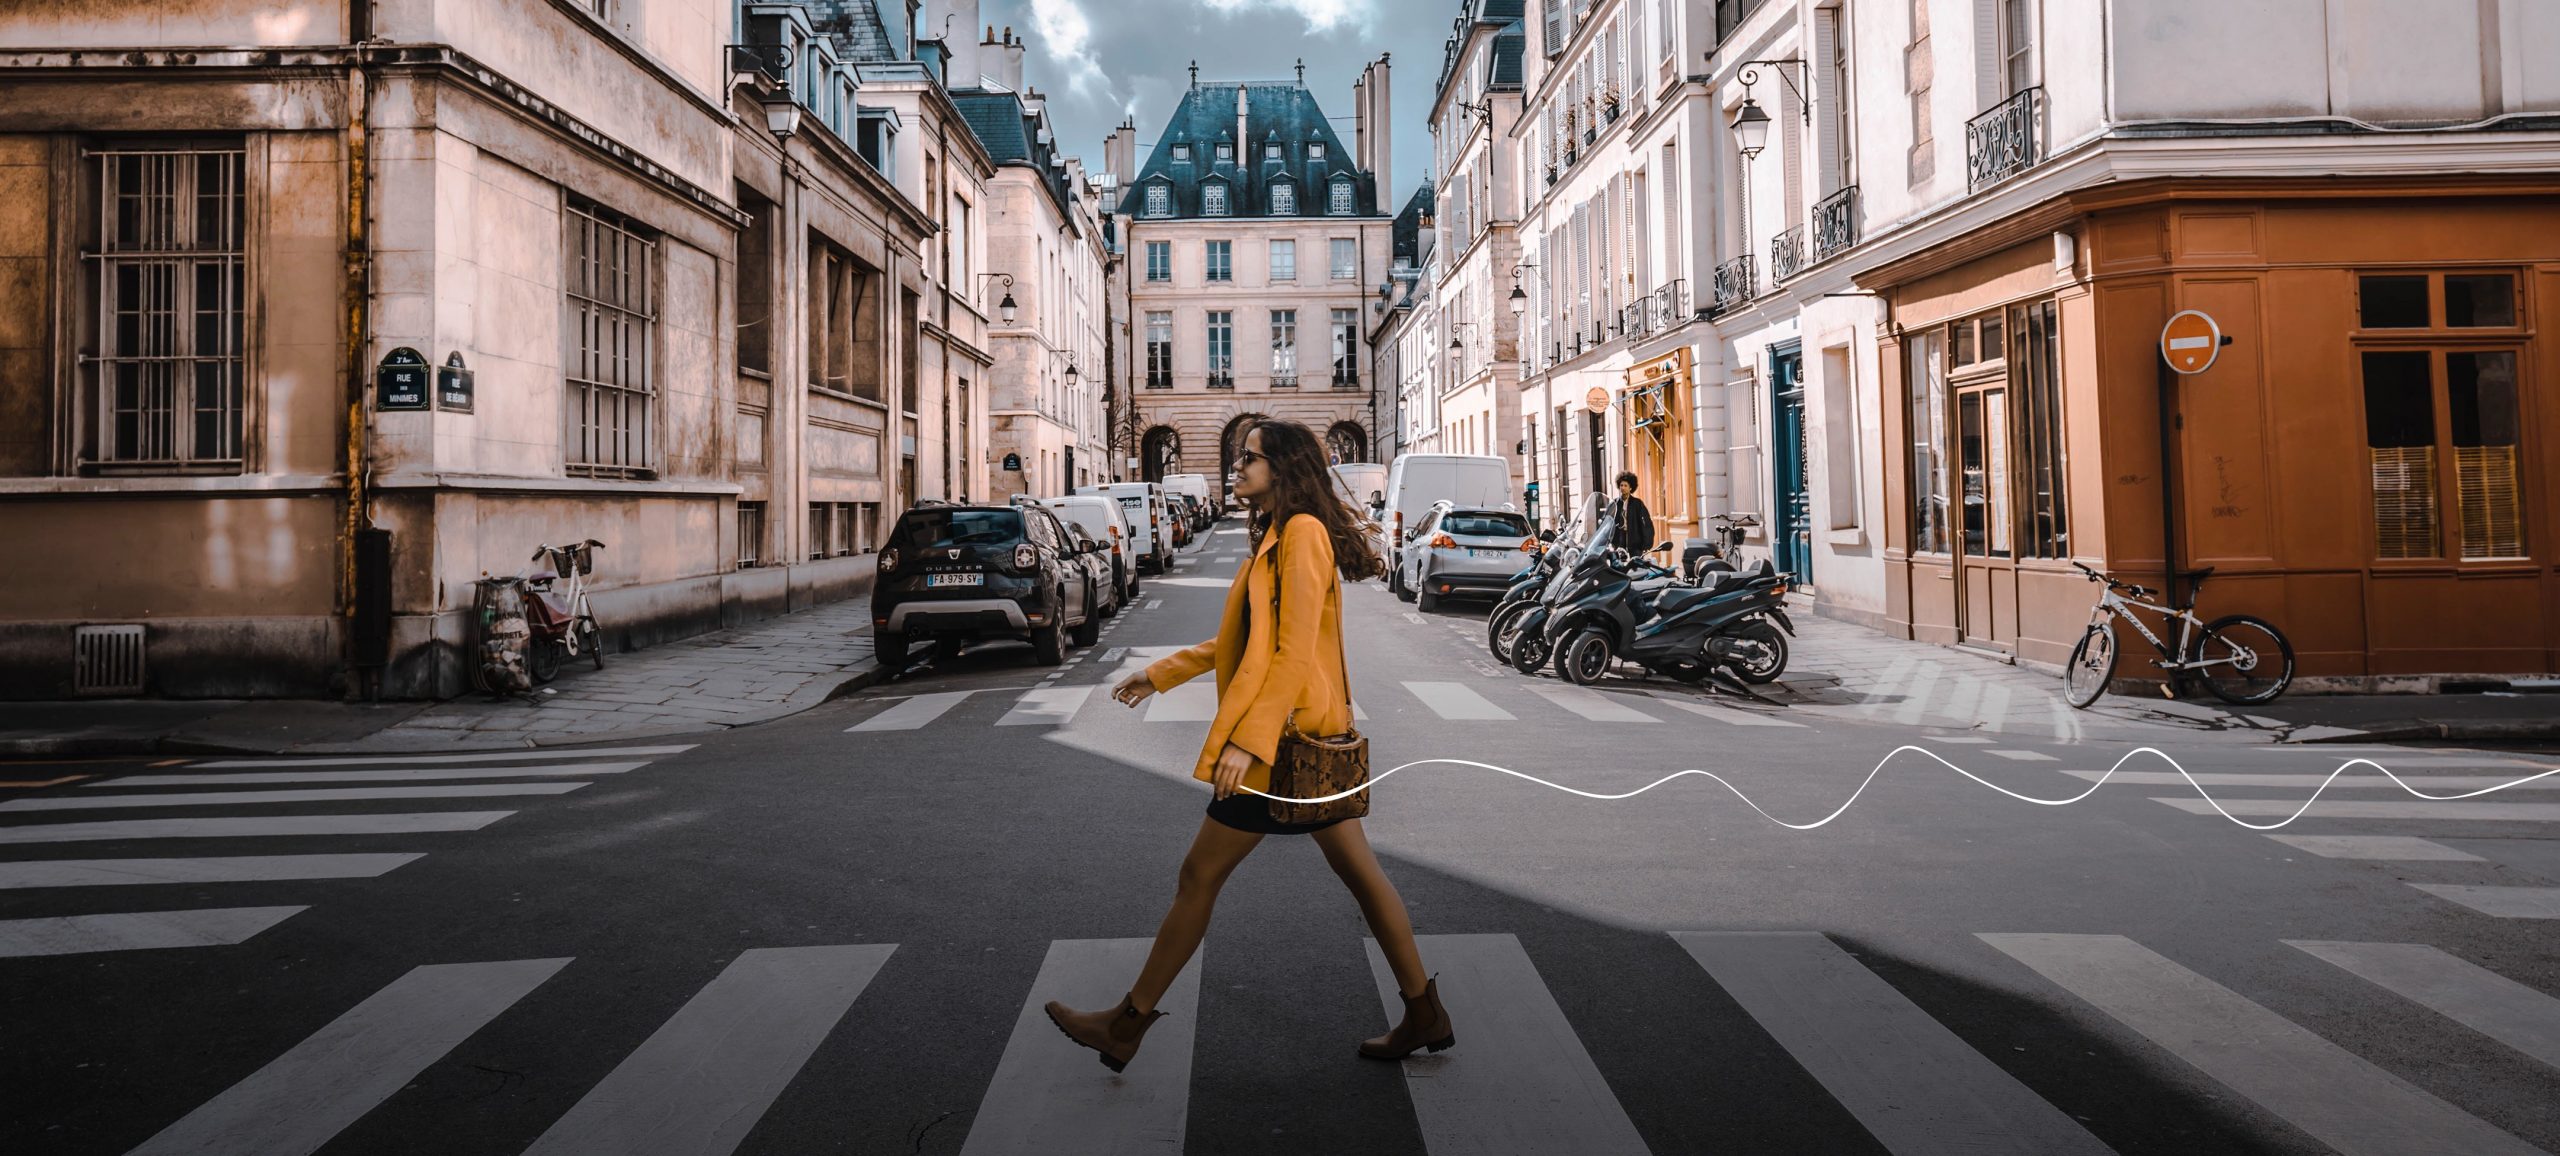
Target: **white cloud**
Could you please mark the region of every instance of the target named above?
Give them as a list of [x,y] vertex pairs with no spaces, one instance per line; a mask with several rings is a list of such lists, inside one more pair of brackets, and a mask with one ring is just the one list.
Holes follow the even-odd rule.
[[1070,90],[1078,94],[1089,94],[1095,85],[1106,80],[1092,52],[1090,20],[1076,0],[1030,0],[1032,22],[1050,56],[1066,73]]
[[1324,32],[1345,24],[1363,22],[1371,10],[1369,6],[1349,0],[1206,0],[1206,6],[1215,11],[1231,13],[1254,9],[1272,9],[1294,13],[1304,20],[1311,31]]

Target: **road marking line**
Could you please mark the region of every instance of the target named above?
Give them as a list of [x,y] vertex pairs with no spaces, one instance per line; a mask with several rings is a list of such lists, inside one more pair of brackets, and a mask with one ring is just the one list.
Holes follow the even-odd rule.
[[1679,710],[1734,725],[1754,727],[1802,728],[1805,724],[1668,692],[1649,692],[1649,697]]
[[1983,684],[1982,679],[1957,679],[1942,713],[1956,719],[1970,721],[1977,719]]
[[417,765],[469,763],[505,763],[597,757],[658,756],[677,754],[694,749],[693,744],[679,745],[571,750],[553,749],[471,754],[217,760],[192,764],[199,769],[233,769],[293,767],[380,765]]
[[2410,883],[2412,887],[2496,918],[2560,919],[2560,887],[2490,886]]
[[132,1156],[300,1156],[317,1150],[568,963],[564,958],[422,966],[411,970],[254,1073],[209,1100],[132,1151]]
[[1002,726],[1046,725],[1064,725],[1070,722],[1095,688],[1090,685],[1069,687],[1045,687],[1026,692],[995,725]]
[[961,1156],[1115,1156],[1120,1153],[1183,1152],[1196,1032],[1202,954],[1196,951],[1156,1005],[1166,1018],[1149,1029],[1143,1046],[1122,1073],[1112,1073],[1098,1062],[1098,1054],[1071,1041],[1048,1017],[1043,1006],[1052,998],[1073,1008],[1115,1007],[1152,947],[1152,939],[1052,940],[970,1127]]
[[1533,684],[1526,688],[1556,706],[1589,720],[1607,722],[1654,723],[1661,721],[1625,705],[1613,698],[1580,686],[1546,686]]
[[1148,610],[1153,610],[1159,608],[1162,604],[1163,600],[1159,598],[1148,600],[1143,609]]
[[2483,1156],[2529,1156],[2539,1151],[2228,989],[2120,935],[1983,934],[1979,937],[2194,1067],[2347,1156],[2428,1156],[2453,1150]]
[[1886,1148],[1897,1153],[2108,1153],[2107,1147],[1818,932],[1672,932],[1672,937],[1800,1064]]
[[956,691],[920,694],[910,697],[854,726],[847,728],[845,733],[916,730],[934,721],[969,697],[974,691]]
[[[2332,789],[2398,788],[2391,778],[2377,774],[2339,774],[2333,781],[2328,773],[2237,773],[2215,772],[2184,775],[2177,772],[2116,772],[2110,777],[2103,772],[2070,770],[2063,773],[2095,782],[2101,780],[2132,785],[2180,786],[2191,782],[2204,786],[2279,787],[2317,788],[2326,782]],[[2473,790],[2513,783],[2516,790],[2560,790],[2560,776],[2520,784],[2511,776],[2401,776],[2411,786],[2439,792]]]
[[1926,741],[1942,743],[1966,745],[1986,745],[1999,741],[1991,737],[1975,735],[1939,735],[1937,736],[1924,736]]
[[[1454,1028],[1465,1029],[1456,1046],[1441,1054],[1417,1051],[1401,1062],[1420,1133],[1430,1156],[1506,1152],[1608,1156],[1650,1153],[1516,937],[1506,934],[1419,935],[1420,953],[1451,984],[1437,989]],[[1403,1014],[1399,986],[1375,940],[1363,939],[1370,967],[1390,1025]]]
[[91,777],[85,774],[76,774],[44,780],[24,781],[0,781],[0,788],[37,789],[65,784]]
[[[2403,802],[2347,801],[2321,798],[2312,807],[2305,818],[2354,819],[2428,819],[2474,821],[2560,821],[2560,804],[2409,801]],[[2302,807],[2300,801],[2247,799],[2221,801],[2221,809],[2234,816],[2290,816]],[[2204,799],[2189,797],[2156,798],[2155,801],[2195,814],[2214,814],[2214,804]]]
[[1943,668],[1935,661],[1925,661],[1906,688],[1906,696],[1895,712],[1895,721],[1907,725],[1913,725],[1930,712],[1930,702],[1935,692]]
[[526,1156],[708,1156],[733,1152],[893,953],[896,944],[749,949],[740,954],[526,1150]]
[[0,863],[0,889],[137,884],[200,883],[375,877],[423,857],[423,853],[382,853],[172,858],[91,859]]
[[513,778],[613,774],[625,773],[651,765],[645,762],[627,762],[496,768],[428,768],[385,770],[340,770],[293,772],[184,773],[127,776],[90,783],[85,789],[145,786],[228,786],[232,785],[340,782],[394,782],[428,780]]
[[0,958],[10,958],[145,949],[237,944],[308,908],[301,906],[202,909],[82,915],[0,921]]
[[2553,1067],[2560,1068],[2560,1000],[2428,945],[2284,940],[2288,944],[2331,963]]
[[158,819],[32,824],[0,827],[0,845],[59,842],[162,838],[208,838],[314,835],[377,835],[476,830],[516,813],[512,811],[461,811],[401,814],[362,814]]
[[1985,751],[1985,753],[2015,761],[2023,761],[2027,762],[2040,761],[2047,762],[2056,761],[2054,757],[2043,753],[2029,750],[2005,749],[1996,748]]
[[2326,858],[2395,861],[2484,861],[2481,857],[2427,839],[2403,836],[2297,835],[2268,833],[2270,839]]
[[2006,683],[1993,682],[1988,684],[1983,695],[1983,703],[1978,721],[1983,729],[1994,732],[2000,731],[2005,721],[2012,699],[2012,691]]
[[16,812],[215,805],[361,801],[402,799],[501,797],[561,795],[592,785],[586,782],[556,783],[495,783],[466,785],[214,791],[117,795],[84,795],[23,799],[0,803],[0,812]]
[[1116,664],[1126,655],[1128,647],[1113,647],[1105,650],[1101,656],[1100,661],[1104,663]]
[[1213,683],[1197,679],[1151,696],[1147,700],[1144,721],[1151,723],[1170,722],[1205,722],[1215,719],[1218,704],[1216,688]]
[[1462,683],[1407,681],[1401,684],[1441,718],[1454,721],[1481,720],[1513,720],[1517,717],[1496,705],[1479,693]]

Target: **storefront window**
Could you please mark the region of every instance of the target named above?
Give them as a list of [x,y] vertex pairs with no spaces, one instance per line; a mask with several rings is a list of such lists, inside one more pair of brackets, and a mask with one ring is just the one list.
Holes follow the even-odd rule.
[[2446,326],[2450,328],[2512,327],[2517,324],[2513,277],[2507,274],[2449,275],[2444,279]]
[[1946,420],[1942,333],[1932,331],[1907,337],[1904,352],[1908,408],[1907,419],[1911,442],[1910,462],[1911,551],[1915,553],[1948,553],[1948,500],[1945,453]]
[[2064,558],[2069,556],[2064,430],[2058,349],[2058,311],[2055,301],[2045,300],[2014,310],[2009,329],[2015,336],[2015,349],[2010,360],[2013,391],[2018,399],[2016,419],[2023,469],[2020,481],[2025,517],[2021,556],[2036,558]]
[[2525,557],[2518,349],[2479,345],[2477,330],[2515,327],[2520,311],[2511,273],[2367,276],[2359,278],[2361,322],[2365,329],[2435,329],[2435,334],[2409,334],[2433,346],[2360,350],[2360,370],[2372,484],[2376,553],[2380,559],[2508,559]]

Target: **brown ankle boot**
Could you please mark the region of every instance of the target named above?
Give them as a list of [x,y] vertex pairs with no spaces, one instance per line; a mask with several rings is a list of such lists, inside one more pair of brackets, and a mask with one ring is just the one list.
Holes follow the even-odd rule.
[[1161,1009],[1140,1013],[1127,995],[1116,1009],[1087,1012],[1076,1011],[1055,1000],[1045,1003],[1045,1011],[1054,1024],[1073,1041],[1100,1053],[1101,1062],[1114,1072],[1122,1071],[1138,1049],[1143,1036],[1153,1022],[1167,1014]]
[[1403,997],[1405,1009],[1402,1020],[1388,1034],[1361,1042],[1358,1052],[1364,1057],[1398,1061],[1421,1047],[1435,1053],[1454,1045],[1454,1032],[1448,1016],[1437,995],[1435,975],[1426,985],[1424,993],[1417,997]]

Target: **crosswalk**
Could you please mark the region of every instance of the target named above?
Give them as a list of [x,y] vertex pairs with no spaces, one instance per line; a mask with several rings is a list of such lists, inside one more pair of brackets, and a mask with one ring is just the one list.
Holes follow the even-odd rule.
[[[1602,690],[1556,683],[1491,680],[1477,684],[1432,680],[1394,682],[1395,692],[1354,706],[1355,720],[1371,719],[1372,711],[1456,722],[1549,725],[1573,720],[1643,724],[1702,718],[1721,725],[1750,728],[1802,728],[1806,725],[1768,710],[1735,706],[1671,690]],[[937,725],[1068,726],[1111,704],[1100,684],[870,696],[887,706],[845,729],[849,734],[914,731]],[[1216,716],[1216,688],[1206,676],[1149,698],[1140,717],[1147,723],[1201,724]],[[1134,647],[1106,652],[1103,667],[1118,662],[1110,677],[1113,682],[1173,648]],[[991,700],[1004,706],[998,714],[961,709]]]
[[[230,759],[194,763],[183,772],[112,776],[66,791],[0,803],[0,846],[40,847],[63,843],[314,837],[410,838],[478,831],[515,814],[511,809],[308,812],[309,806],[387,803],[411,806],[448,802],[487,807],[487,800],[530,800],[571,795],[603,776],[626,774],[691,746],[652,746],[573,751],[289,759]],[[361,853],[35,858],[0,861],[0,891],[89,887],[105,909],[0,921],[0,959],[156,948],[208,947],[245,942],[308,908],[298,905],[137,910],[118,903],[119,885],[261,883],[378,877],[418,860],[429,852],[407,848]],[[51,821],[53,813],[219,809],[238,813]]]
[[[2560,999],[2429,944],[2267,940],[2258,961],[2219,964],[2219,979],[2123,935],[1983,932],[1960,940],[1984,967],[2019,966],[2047,1001],[2092,1009],[2171,1066],[2185,1066],[2323,1146],[2355,1156],[2537,1152],[2529,1143],[2275,1011],[2243,990],[2296,951],[2328,963],[2319,998],[2430,1012],[2447,1035],[2560,1069]],[[1886,1152],[2097,1154],[2110,1150],[2066,1104],[2053,1103],[2014,1074],[2025,1059],[1982,1050],[1819,930],[1668,932],[1666,946],[1696,965],[1688,983],[1725,995],[1750,1021],[1658,1025],[1693,1039],[1755,1030],[1794,1060]],[[528,1122],[530,1155],[732,1153],[824,1045],[895,1052],[931,1021],[851,1013],[859,1002],[910,999],[899,983],[928,983],[944,1016],[951,991],[913,970],[882,980],[897,943],[745,948],[551,1122]],[[1166,1013],[1126,1072],[1111,1074],[1048,1022],[1042,1003],[1111,1007],[1146,958],[1148,939],[1052,940],[1035,973],[971,996],[1010,1011],[1012,1027],[993,1063],[961,1079],[982,1081],[960,1150],[967,1156],[1182,1153],[1196,1088],[1225,1088],[1254,1056],[1206,1052],[1196,1026],[1218,1016],[1200,979],[1209,943],[1158,1003]],[[1590,1005],[1589,992],[1561,1000],[1531,945],[1511,933],[1420,935],[1459,1043],[1443,1053],[1418,1052],[1401,1065],[1412,1124],[1428,1156],[1643,1156],[1654,1151],[1593,1055],[1599,1041],[1565,1009]],[[400,976],[164,1126],[135,1153],[300,1154],[319,1150],[502,1017],[552,1015],[618,982],[612,960],[541,958],[423,965]],[[1400,1014],[1397,984],[1374,940],[1338,944],[1367,954],[1382,1023]],[[1752,1054],[1736,1040],[1701,1053]]]

